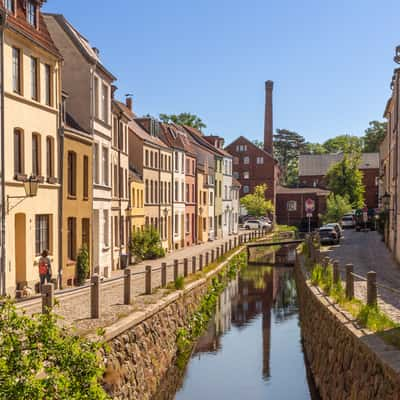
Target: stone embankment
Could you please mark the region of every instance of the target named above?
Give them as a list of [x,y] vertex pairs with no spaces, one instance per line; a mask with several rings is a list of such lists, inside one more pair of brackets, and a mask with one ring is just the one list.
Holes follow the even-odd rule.
[[296,277],[300,309],[301,328],[304,348],[316,385],[319,390],[322,400],[400,400],[400,351],[387,344],[377,335],[359,327],[352,316],[342,310],[308,281],[300,261],[296,267]]

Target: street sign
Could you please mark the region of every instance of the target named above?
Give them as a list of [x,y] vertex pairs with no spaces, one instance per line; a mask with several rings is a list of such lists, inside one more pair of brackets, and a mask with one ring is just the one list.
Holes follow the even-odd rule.
[[296,211],[297,209],[297,202],[293,200],[291,200],[287,202],[287,210],[290,211]]
[[305,200],[305,209],[306,213],[311,213],[315,211],[315,201],[313,199],[309,198]]

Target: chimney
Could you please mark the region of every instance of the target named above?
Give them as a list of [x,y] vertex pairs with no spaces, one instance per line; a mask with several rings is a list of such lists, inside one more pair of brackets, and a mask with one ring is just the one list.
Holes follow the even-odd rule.
[[273,155],[273,81],[265,81],[266,98],[265,96],[265,111],[264,132],[264,150]]
[[132,97],[128,96],[126,98],[126,105],[130,110],[131,112],[132,110]]
[[111,98],[113,101],[115,97],[115,93],[117,89],[118,89],[116,85],[111,85]]

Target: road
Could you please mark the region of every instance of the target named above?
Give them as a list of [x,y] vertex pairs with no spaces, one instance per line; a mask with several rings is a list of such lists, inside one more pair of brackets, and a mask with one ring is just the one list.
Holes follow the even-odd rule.
[[[354,272],[362,276],[366,276],[367,272],[374,270],[377,274],[377,282],[390,287],[400,290],[400,266],[395,262],[383,241],[380,234],[376,232],[357,232],[354,230],[344,230],[344,236],[341,241],[340,245],[328,247],[322,250],[330,257],[339,261],[342,269],[344,269],[346,263],[350,263],[354,265]],[[380,307],[395,320],[400,322],[400,294],[394,293],[387,290],[378,288],[379,302]],[[366,283],[356,278],[355,283],[355,294],[357,298],[366,299]],[[342,272],[342,277],[344,280],[344,275]]]

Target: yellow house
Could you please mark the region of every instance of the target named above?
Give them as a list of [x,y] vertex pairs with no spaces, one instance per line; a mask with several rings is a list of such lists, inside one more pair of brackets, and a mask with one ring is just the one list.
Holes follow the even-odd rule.
[[144,198],[144,184],[142,179],[136,171],[131,167],[129,173],[130,195],[129,205],[128,212],[128,217],[130,222],[131,234],[133,234],[136,232],[143,231],[145,223]]
[[[60,73],[61,57],[50,37],[40,11],[43,1],[27,0],[23,2],[12,0],[0,3],[1,20],[4,30],[1,60],[4,68],[4,124],[1,128],[4,136],[3,160],[4,166],[4,194],[6,202],[4,206],[5,242],[5,257],[2,257],[1,293],[21,295],[25,287],[38,288],[37,283],[39,279],[37,261],[42,250],[48,250],[52,264],[52,278],[58,278],[60,261],[59,248],[59,211],[61,192],[59,183],[58,136],[61,77]],[[26,197],[27,194],[34,194],[24,186],[30,181],[38,183],[37,196]]]
[[204,165],[199,163],[197,170],[197,200],[197,212],[198,220],[197,227],[198,231],[197,234],[198,242],[201,243],[207,242],[209,233],[208,230],[208,222],[209,218],[208,209],[208,199],[207,178],[204,171]]

